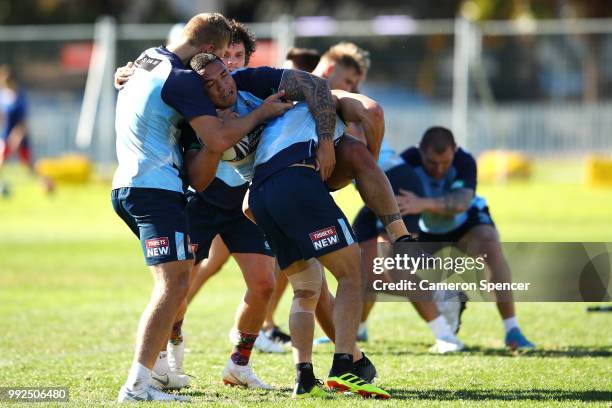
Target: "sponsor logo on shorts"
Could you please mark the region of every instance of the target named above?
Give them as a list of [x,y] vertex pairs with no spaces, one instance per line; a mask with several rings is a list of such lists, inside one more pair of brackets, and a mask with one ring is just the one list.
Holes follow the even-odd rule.
[[337,234],[335,226],[331,226],[311,233],[309,235],[315,249],[316,250],[320,250],[329,246],[337,244],[339,242],[339,238]]
[[161,237],[149,239],[145,241],[146,253],[146,257],[157,257],[161,256],[170,255],[170,251],[169,240],[167,237]]

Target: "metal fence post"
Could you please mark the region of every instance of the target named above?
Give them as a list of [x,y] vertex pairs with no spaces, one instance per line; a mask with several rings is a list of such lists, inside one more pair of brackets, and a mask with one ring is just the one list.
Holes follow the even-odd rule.
[[111,159],[108,155],[108,148],[107,144],[114,139],[114,91],[112,87],[112,79],[114,68],[116,41],[116,23],[112,17],[103,16],[96,23],[94,33],[94,45],[87,77],[82,106],[79,118],[76,137],[76,145],[81,149],[87,149],[91,146],[99,109],[101,114],[99,123],[100,137],[98,138],[99,146],[102,150],[96,156],[96,161],[100,160],[107,161]]
[[288,15],[281,15],[278,20],[274,23],[274,27],[272,32],[272,36],[277,46],[277,57],[276,66],[281,68],[285,60],[286,55],[290,48],[294,47],[295,39],[294,22],[292,17]]
[[470,22],[462,17],[455,20],[453,69],[453,87],[452,110],[452,130],[455,136],[457,142],[460,146],[467,147],[468,117],[469,88],[470,40]]

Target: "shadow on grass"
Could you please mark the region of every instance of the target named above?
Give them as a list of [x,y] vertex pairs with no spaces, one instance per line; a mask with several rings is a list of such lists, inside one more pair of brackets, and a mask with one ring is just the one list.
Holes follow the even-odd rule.
[[[393,399],[402,400],[463,401],[493,400],[506,401],[561,401],[604,402],[612,401],[612,392],[595,390],[577,391],[550,389],[509,389],[505,390],[493,389],[470,390],[464,389],[455,390],[441,389],[429,389],[425,390],[398,388],[385,389],[391,394]],[[267,391],[261,390],[243,390],[243,392],[232,393],[212,391],[205,392],[201,391],[189,391],[180,394],[198,398],[198,402],[220,403],[224,401],[229,402],[238,398],[242,402],[260,402],[266,400],[284,400],[291,395],[292,389],[284,387],[280,389]]]
[[255,400],[262,399],[272,399],[275,397],[280,397],[282,398],[292,394],[293,389],[288,387],[280,387],[272,390],[252,389],[247,389],[240,387],[227,387],[227,391],[202,391],[188,390],[185,392],[181,392],[181,395],[186,395],[192,397],[205,397],[205,399],[213,401],[218,400],[228,400],[237,398],[244,399],[247,401],[251,399]]
[[[602,346],[593,346],[589,347],[581,346],[576,346],[563,349],[538,349],[518,354],[522,356],[531,357],[562,358],[606,357],[612,357],[612,350],[610,347]],[[467,352],[471,354],[489,356],[502,356],[504,355],[513,356],[517,354],[504,349],[475,346],[468,349]]]
[[612,392],[594,390],[578,391],[572,391],[549,389],[539,389],[519,390],[515,389],[503,390],[488,389],[476,390],[437,390],[439,389],[425,390],[387,389],[394,399],[415,400],[434,400],[447,401],[451,400],[455,401],[460,400],[497,400],[510,401],[514,400],[553,401],[612,401]]
[[[553,358],[607,358],[612,357],[612,348],[605,346],[593,346],[589,347],[581,346],[570,347],[563,349],[539,349],[523,352],[513,352],[504,348],[494,348],[478,346],[467,347],[462,353],[442,355],[439,357],[465,355],[484,356],[513,357],[517,356],[526,357]],[[416,356],[431,355],[428,351],[419,346],[412,349],[409,347],[391,347],[383,349],[369,351],[367,355],[378,356],[391,355],[395,356],[410,355]]]

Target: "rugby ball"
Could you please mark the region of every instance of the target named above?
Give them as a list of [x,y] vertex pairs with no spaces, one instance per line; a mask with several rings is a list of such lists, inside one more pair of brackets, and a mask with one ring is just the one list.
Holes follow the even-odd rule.
[[236,144],[225,151],[222,155],[221,160],[233,162],[241,161],[255,151],[260,140],[263,129],[266,125],[262,124],[254,129],[241,139]]

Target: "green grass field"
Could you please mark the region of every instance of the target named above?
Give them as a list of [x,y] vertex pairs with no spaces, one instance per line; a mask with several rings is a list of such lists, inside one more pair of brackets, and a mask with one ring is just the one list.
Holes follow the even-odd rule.
[[[460,335],[471,349],[457,356],[434,356],[426,353],[433,336],[407,303],[385,303],[376,306],[370,324],[370,342],[363,346],[378,367],[381,384],[395,396],[390,401],[367,401],[339,395],[328,401],[293,402],[289,399],[294,373],[290,355],[254,355],[253,364],[260,377],[279,387],[278,391],[262,392],[226,388],[221,384],[220,374],[230,351],[227,336],[244,285],[235,264],[231,261],[201,292],[188,313],[184,328],[188,338],[187,371],[195,376],[188,392],[196,405],[251,406],[413,406],[610,406],[612,399],[612,313],[586,314],[584,304],[518,304],[518,314],[522,327],[540,349],[530,354],[515,356],[503,350],[502,326],[492,303],[469,304]],[[139,244],[111,209],[108,183],[93,183],[87,186],[61,186],[53,197],[46,197],[35,181],[16,168],[10,168],[2,174],[12,185],[12,197],[0,200],[0,317],[4,331],[0,338],[0,386],[69,386],[71,406],[113,405],[130,364],[137,321],[147,301],[152,282],[141,256]],[[549,165],[536,168],[536,182],[481,186],[478,191],[487,198],[504,241],[608,241],[612,240],[612,189],[592,189],[581,184],[577,165]],[[351,218],[362,203],[351,187],[335,196]],[[324,378],[331,362],[331,346],[315,348],[315,371]],[[285,325],[290,296],[285,296],[277,319]]]

